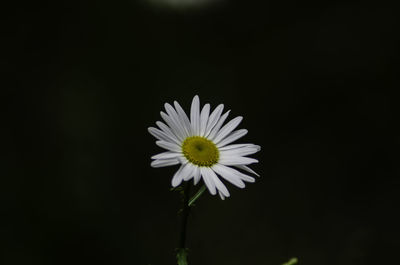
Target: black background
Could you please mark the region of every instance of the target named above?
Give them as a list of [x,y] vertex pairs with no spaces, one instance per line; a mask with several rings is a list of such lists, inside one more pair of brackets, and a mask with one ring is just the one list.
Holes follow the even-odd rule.
[[147,127],[154,125],[165,102],[176,100],[188,111],[193,95],[198,94],[202,103],[210,102],[213,107],[222,102],[232,113],[230,117],[244,115],[241,127],[250,131],[241,141],[259,144],[264,149],[254,156],[261,162],[253,167],[262,177],[242,190],[229,185],[232,197],[224,201],[207,194],[200,199],[189,221],[190,264],[277,265],[296,255],[303,265],[340,264],[396,264],[398,248],[399,131],[397,127],[399,107],[395,92],[398,87],[398,15],[393,7],[382,1],[369,2],[355,1],[318,2],[290,1],[230,1],[196,10],[175,10],[133,1],[59,1],[18,3],[12,8],[4,10],[2,71],[5,76],[2,128],[2,161],[1,193],[0,264],[174,264],[174,249],[177,245],[179,220],[176,214],[180,204],[179,195],[169,191],[171,178],[177,167],[154,169],[150,167],[150,156],[161,151],[147,132]]

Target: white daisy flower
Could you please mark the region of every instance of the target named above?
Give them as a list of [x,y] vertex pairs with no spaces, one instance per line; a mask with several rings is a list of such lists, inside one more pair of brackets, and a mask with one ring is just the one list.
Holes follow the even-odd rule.
[[230,144],[243,136],[249,132],[245,129],[234,130],[244,118],[240,116],[233,119],[223,126],[223,124],[228,117],[229,111],[222,115],[224,105],[220,103],[210,115],[210,104],[205,104],[200,112],[200,104],[199,97],[196,95],[193,99],[191,107],[190,120],[178,102],[174,101],[174,107],[167,103],[165,105],[166,113],[162,111],[160,113],[165,123],[158,121],[156,123],[159,129],[152,127],[148,128],[149,133],[159,140],[155,143],[168,151],[152,156],[151,166],[155,168],[182,164],[172,179],[172,186],[177,187],[183,181],[190,181],[193,177],[195,186],[202,179],[211,194],[214,195],[218,192],[222,200],[230,196],[229,191],[220,179],[219,176],[236,186],[240,188],[245,188],[245,182],[255,182],[254,178],[237,170],[238,169],[245,171],[258,176],[260,176],[246,165],[259,162],[257,159],[246,157],[261,150],[260,146],[252,144]]

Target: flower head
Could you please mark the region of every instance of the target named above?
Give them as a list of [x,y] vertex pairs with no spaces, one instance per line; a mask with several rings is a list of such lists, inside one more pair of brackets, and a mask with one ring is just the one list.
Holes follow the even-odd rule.
[[152,156],[151,167],[162,167],[180,164],[180,167],[173,177],[172,182],[173,187],[180,185],[182,181],[190,181],[193,177],[195,186],[202,179],[210,192],[213,196],[218,192],[222,200],[223,199],[230,196],[229,192],[219,176],[227,181],[240,188],[245,188],[245,182],[255,182],[254,178],[238,170],[238,169],[258,176],[259,175],[247,166],[250,164],[259,162],[255,159],[246,156],[256,153],[260,150],[260,146],[252,144],[230,144],[243,136],[249,132],[245,129],[234,130],[244,118],[240,116],[233,119],[223,125],[229,114],[229,111],[223,114],[224,105],[220,104],[210,113],[210,104],[205,104],[200,112],[200,104],[199,97],[195,96],[192,102],[190,114],[190,119],[179,104],[175,100],[174,107],[167,103],[165,105],[166,113],[161,110],[161,116],[166,123],[158,121],[156,123],[159,128],[149,127],[148,132],[157,138],[156,144],[168,151]]

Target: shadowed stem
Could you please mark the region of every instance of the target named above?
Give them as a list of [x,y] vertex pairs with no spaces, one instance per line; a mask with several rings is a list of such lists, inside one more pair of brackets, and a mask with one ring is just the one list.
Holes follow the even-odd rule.
[[190,187],[191,187],[190,183],[186,183],[186,184],[183,195],[183,200],[182,217],[181,230],[181,234],[179,248],[185,249],[186,238],[187,222],[190,211],[190,207],[188,204],[190,196]]
[[181,229],[179,247],[177,251],[177,261],[178,265],[188,265],[187,258],[188,254],[188,250],[186,247],[186,241],[187,225],[188,217],[190,213],[190,208],[194,206],[194,202],[203,194],[207,187],[204,185],[198,190],[194,196],[190,198],[190,194],[191,184],[187,182],[183,191],[181,192],[182,196],[182,201],[183,205],[180,211],[181,215],[182,213]]
[[183,199],[182,214],[181,228],[179,246],[177,256],[177,261],[178,265],[187,265],[187,258],[186,239],[187,223],[189,214],[190,212],[189,200],[190,196],[190,187],[191,187],[190,183],[186,183],[185,186],[184,192],[182,192]]

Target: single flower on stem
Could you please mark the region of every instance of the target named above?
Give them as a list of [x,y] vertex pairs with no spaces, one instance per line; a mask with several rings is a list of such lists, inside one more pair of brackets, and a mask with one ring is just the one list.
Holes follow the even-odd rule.
[[[247,166],[258,161],[247,156],[258,152],[261,148],[257,145],[249,143],[241,144],[231,144],[248,133],[246,129],[235,130],[242,120],[241,116],[235,118],[223,125],[229,114],[229,110],[223,114],[224,105],[220,103],[211,113],[210,104],[206,104],[200,109],[200,100],[196,94],[192,101],[189,118],[178,102],[174,101],[174,106],[165,103],[165,112],[160,112],[163,122],[157,120],[156,124],[159,128],[150,127],[147,131],[159,140],[155,143],[168,151],[152,156],[151,166],[156,168],[177,165],[181,165],[172,178],[172,186],[177,187],[184,181],[193,180],[195,186],[202,180],[212,196],[218,194],[223,201],[230,193],[221,179],[225,180],[240,188],[245,188],[245,182],[255,182],[255,178],[248,174],[259,175]],[[191,199],[189,195],[190,186],[187,182],[183,192],[182,227],[180,244],[177,254],[178,265],[187,265],[187,250],[185,246],[187,219],[191,208],[195,200],[205,191],[204,185]]]

